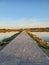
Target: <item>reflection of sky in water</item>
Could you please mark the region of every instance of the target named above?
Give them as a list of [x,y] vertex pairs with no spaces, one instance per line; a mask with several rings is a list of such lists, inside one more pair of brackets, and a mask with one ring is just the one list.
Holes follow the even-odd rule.
[[18,32],[7,32],[5,33],[0,33],[0,41],[13,35]]
[[42,39],[47,40],[45,41],[49,42],[49,32],[33,32],[33,34],[36,34],[38,36]]

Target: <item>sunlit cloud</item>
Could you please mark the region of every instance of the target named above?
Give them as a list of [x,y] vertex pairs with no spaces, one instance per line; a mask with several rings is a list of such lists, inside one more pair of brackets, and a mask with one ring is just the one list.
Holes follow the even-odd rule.
[[17,20],[12,20],[4,21],[6,22],[1,21],[0,26],[0,28],[20,28],[24,27],[25,28],[30,28],[34,27],[32,28],[39,27],[49,27],[49,20],[47,19],[42,19],[32,18],[28,19],[26,18],[22,18]]

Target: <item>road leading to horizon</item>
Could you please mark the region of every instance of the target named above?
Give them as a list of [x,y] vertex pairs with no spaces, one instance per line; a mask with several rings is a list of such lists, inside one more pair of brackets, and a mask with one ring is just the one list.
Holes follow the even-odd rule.
[[49,65],[49,61],[48,58],[45,54],[38,46],[36,42],[37,41],[35,41],[24,31],[20,34],[13,40],[5,47],[3,47],[5,48],[0,51],[0,65]]

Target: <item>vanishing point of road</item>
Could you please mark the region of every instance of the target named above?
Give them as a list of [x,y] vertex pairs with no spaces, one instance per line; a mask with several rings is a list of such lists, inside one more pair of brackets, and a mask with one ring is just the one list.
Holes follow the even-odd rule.
[[35,41],[24,31],[21,33],[7,45],[5,46],[7,47],[3,47],[5,48],[1,50],[0,53],[0,65],[49,65],[49,60],[47,56],[40,48],[41,47],[38,47],[37,43],[35,42],[37,41]]

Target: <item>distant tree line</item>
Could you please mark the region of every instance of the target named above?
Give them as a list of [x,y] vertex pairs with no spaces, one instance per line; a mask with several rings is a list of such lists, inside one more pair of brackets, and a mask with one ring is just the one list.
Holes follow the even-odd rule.
[[49,32],[49,28],[26,28],[28,29],[24,29],[32,32]]
[[37,32],[49,32],[49,28],[23,28],[25,29],[19,28],[21,29],[0,29],[0,32],[14,32],[26,30],[26,31]]

